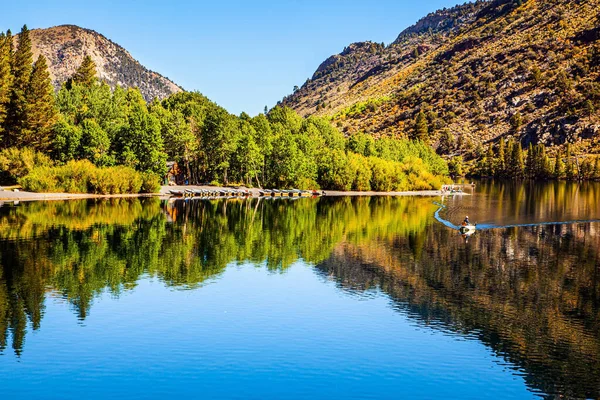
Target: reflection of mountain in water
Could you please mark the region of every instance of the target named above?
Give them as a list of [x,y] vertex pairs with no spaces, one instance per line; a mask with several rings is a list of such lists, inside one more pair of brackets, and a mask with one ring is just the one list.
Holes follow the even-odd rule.
[[[250,262],[263,265],[273,271],[283,271],[300,258],[317,266],[317,270],[338,280],[341,287],[359,294],[377,286],[390,295],[398,309],[426,325],[478,339],[521,369],[530,386],[546,393],[594,397],[600,396],[600,270],[600,224],[537,227],[478,232],[466,245],[458,234],[432,219],[436,206],[427,198],[322,198],[290,202],[282,200],[184,201],[162,203],[155,199],[34,203],[0,208],[0,353],[11,343],[16,355],[24,351],[28,323],[34,329],[41,328],[45,301],[49,291],[67,300],[81,320],[93,311],[93,298],[107,290],[116,296],[134,287],[145,273],[159,278],[166,285],[180,289],[196,288],[220,274],[230,263]],[[553,212],[571,191],[550,189],[542,193],[536,211],[541,214]],[[480,212],[497,213],[497,204],[488,207],[479,199]],[[524,198],[515,196],[515,204],[522,203]],[[476,195],[463,201],[477,201]]]
[[144,273],[156,276],[167,285],[183,289],[196,287],[221,273],[229,263],[250,261],[256,264],[266,264],[270,270],[284,270],[300,258],[315,264],[327,258],[336,244],[343,240],[359,243],[374,237],[388,238],[424,229],[434,207],[427,199],[352,198],[290,201],[178,201],[172,204],[161,204],[157,199],[139,200],[83,201],[26,203],[21,206],[0,208],[0,352],[8,345],[10,332],[14,351],[19,355],[23,349],[28,319],[35,330],[40,327],[47,289],[67,299],[81,320],[88,315],[94,298],[106,289],[115,295],[134,287]]
[[466,247],[457,234],[440,225],[427,231],[423,240],[424,252],[419,254],[411,237],[379,242],[379,246],[344,244],[337,247],[330,258],[316,267],[326,276],[335,276],[342,288],[353,291],[378,287],[390,295],[400,311],[432,328],[447,330],[478,339],[490,347],[498,354],[521,368],[528,385],[542,392],[577,397],[595,397],[599,396],[600,372],[600,256],[600,224],[532,228],[480,233]]

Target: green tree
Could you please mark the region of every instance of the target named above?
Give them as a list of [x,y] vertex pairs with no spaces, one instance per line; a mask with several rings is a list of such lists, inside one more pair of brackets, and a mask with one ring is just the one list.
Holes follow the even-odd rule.
[[533,67],[531,69],[531,78],[535,85],[535,86],[539,86],[541,84],[542,80],[542,73],[540,69],[537,65],[533,65]]
[[498,150],[497,163],[495,170],[496,173],[496,177],[501,177],[505,175],[506,173],[506,158],[505,141],[502,137],[499,142]]
[[518,179],[523,178],[524,174],[524,168],[525,170],[523,151],[520,143],[517,142],[513,144],[512,149],[511,165],[512,167],[512,176]]
[[439,143],[438,152],[440,154],[449,154],[453,151],[455,144],[455,140],[449,129],[444,129],[441,134]]
[[254,129],[255,135],[254,141],[258,146],[263,158],[263,161],[261,167],[261,181],[264,186],[269,179],[267,175],[267,162],[273,150],[273,131],[269,122],[269,121],[265,115],[259,114],[250,121]]
[[568,143],[565,150],[565,156],[566,160],[565,165],[565,175],[568,180],[573,180],[577,178],[577,173],[575,165],[572,158],[571,149],[571,145]]
[[197,140],[193,133],[190,125],[186,120],[182,112],[176,109],[172,111],[165,108],[155,100],[151,106],[151,113],[156,117],[160,124],[161,128],[161,134],[165,151],[169,159],[177,162],[184,167],[188,181],[192,181],[190,164],[193,162],[193,154],[195,154],[197,149]]
[[561,156],[560,151],[557,150],[555,157],[555,160],[553,170],[553,174],[554,178],[559,179],[563,177],[564,171],[564,165],[561,159]]
[[585,101],[584,105],[584,109],[587,115],[590,116],[594,115],[595,111],[595,108],[593,102],[589,99]]
[[86,159],[99,166],[108,166],[114,164],[114,160],[110,153],[111,142],[107,134],[95,120],[89,119],[85,119],[81,125],[82,129],[80,142],[79,153],[77,158]]
[[535,178],[537,174],[536,167],[536,155],[534,154],[535,150],[535,149],[530,142],[526,155],[525,170],[525,176],[529,177],[530,178]]
[[596,180],[600,179],[600,156],[596,156],[595,158],[593,170],[592,174],[592,178],[595,180]]
[[519,130],[523,123],[523,118],[520,112],[516,112],[512,117],[511,116],[510,123],[512,127],[515,131],[518,130]]
[[139,90],[130,89],[127,93],[127,99],[130,107],[127,119],[127,123],[121,127],[115,139],[113,146],[118,161],[122,164],[131,166],[140,171],[148,172],[152,172],[162,177],[166,172],[166,166],[167,156],[165,152],[159,123],[155,116],[151,115],[148,110],[145,102]]
[[80,84],[84,86],[91,86],[95,84],[97,80],[96,76],[97,74],[96,65],[90,56],[86,55],[83,60],[81,65],[78,68],[72,77],[72,82]]
[[487,176],[491,177],[495,176],[496,173],[495,169],[496,165],[495,161],[495,157],[493,149],[491,142],[488,146],[487,152],[485,157],[484,170],[484,174]]
[[201,145],[207,149],[211,149],[211,153],[207,155],[207,163],[212,164],[211,173],[211,179],[218,179],[227,184],[229,181],[229,172],[231,165],[232,157],[236,152],[240,137],[240,128],[237,120],[223,109],[217,109],[207,114],[202,135]]
[[45,57],[41,54],[34,64],[26,95],[27,102],[26,123],[27,128],[21,136],[19,141],[21,146],[29,146],[36,150],[45,152],[49,150],[53,140],[52,135],[53,127],[57,120],[58,116],[57,110],[55,104],[54,89],[52,85]]
[[560,70],[556,77],[555,84],[557,89],[563,94],[569,91],[572,87],[572,82],[564,70]]
[[240,121],[240,127],[241,135],[234,156],[234,165],[241,180],[249,186],[254,178],[258,186],[262,186],[258,176],[261,171],[264,162],[263,155],[255,141],[256,132],[254,130],[253,126],[247,121]]
[[461,156],[455,156],[448,162],[448,166],[450,174],[453,178],[455,178],[463,176],[463,161]]
[[12,37],[9,30],[7,35],[0,33],[0,146],[2,143],[3,135],[6,128],[5,123],[8,111],[10,99],[12,82],[11,61],[12,63]]
[[79,158],[82,132],[81,128],[70,123],[62,116],[54,126],[53,141],[53,146],[52,156],[54,159],[64,163],[74,159]]
[[19,137],[28,135],[27,128],[27,113],[28,109],[27,102],[27,93],[31,76],[33,60],[31,45],[31,41],[28,28],[24,25],[19,35],[17,48],[14,54],[12,66],[13,78],[10,100],[7,119],[7,125],[6,146],[17,146]]
[[414,139],[422,141],[426,143],[428,142],[428,131],[429,133],[427,118],[424,112],[420,111],[417,115],[415,121],[414,135]]

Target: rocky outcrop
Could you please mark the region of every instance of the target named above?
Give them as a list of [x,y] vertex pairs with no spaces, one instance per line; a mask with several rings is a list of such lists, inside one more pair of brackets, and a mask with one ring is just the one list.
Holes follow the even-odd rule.
[[568,142],[574,144],[573,150],[582,153],[600,154],[600,136],[597,128],[600,124],[600,6],[600,0],[483,0],[432,13],[401,33],[393,43],[387,46],[369,42],[351,44],[339,54],[329,58],[299,90],[282,100],[282,104],[291,107],[303,115],[327,115],[347,136],[361,131],[376,136],[411,137],[415,130],[416,115],[422,111],[427,115],[429,142],[440,149],[440,137],[449,131],[456,144],[450,154],[460,154],[469,159],[477,158],[486,144],[499,142],[500,138],[514,137],[526,148],[529,144],[543,143],[548,146],[561,146]]
[[[72,25],[65,25],[44,29],[35,29],[30,32],[34,61],[41,53],[47,58],[50,73],[54,85],[57,89],[72,75],[81,63],[86,55],[90,56],[96,65],[99,78],[113,87],[117,85],[124,87],[138,87],[146,100],[150,101],[155,98],[162,99],[173,93],[182,91],[181,87],[157,73],[148,69],[135,60],[127,50],[95,31]],[[15,41],[19,40],[17,35]]]

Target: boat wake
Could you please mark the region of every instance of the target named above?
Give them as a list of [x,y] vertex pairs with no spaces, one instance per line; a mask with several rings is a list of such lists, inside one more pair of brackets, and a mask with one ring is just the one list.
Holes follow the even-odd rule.
[[[591,223],[600,222],[600,219],[591,219],[587,220],[572,220],[566,221],[544,222],[531,223],[517,224],[501,225],[489,224],[477,224],[477,230],[505,229],[509,228],[522,227],[547,226],[548,225],[567,225],[572,224]],[[441,211],[447,207],[439,202],[435,202],[433,203],[439,207],[435,212],[434,216],[437,221],[452,229],[456,230],[460,230],[462,228],[460,226],[456,225],[449,221],[444,219],[440,215]]]

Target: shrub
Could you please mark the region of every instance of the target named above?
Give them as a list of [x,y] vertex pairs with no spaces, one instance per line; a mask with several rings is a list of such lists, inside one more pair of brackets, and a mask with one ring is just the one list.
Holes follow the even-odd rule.
[[7,184],[12,184],[17,183],[19,179],[27,175],[34,167],[48,167],[54,165],[51,159],[43,153],[37,152],[29,148],[17,149],[19,148],[9,148],[0,151],[0,183]]
[[155,193],[159,191],[161,186],[161,180],[159,176],[151,172],[146,172],[141,174],[142,182],[141,186],[140,193]]
[[35,167],[24,177],[20,178],[19,182],[25,190],[35,192],[55,192],[109,194],[142,193],[157,192],[160,188],[160,178],[152,173],[141,173],[129,167],[122,166],[110,167],[97,167],[87,160],[78,161],[71,161],[64,165],[52,167],[48,166]]
[[58,192],[57,180],[52,167],[42,166],[33,169],[28,175],[19,179],[19,183],[25,190],[33,192]]

